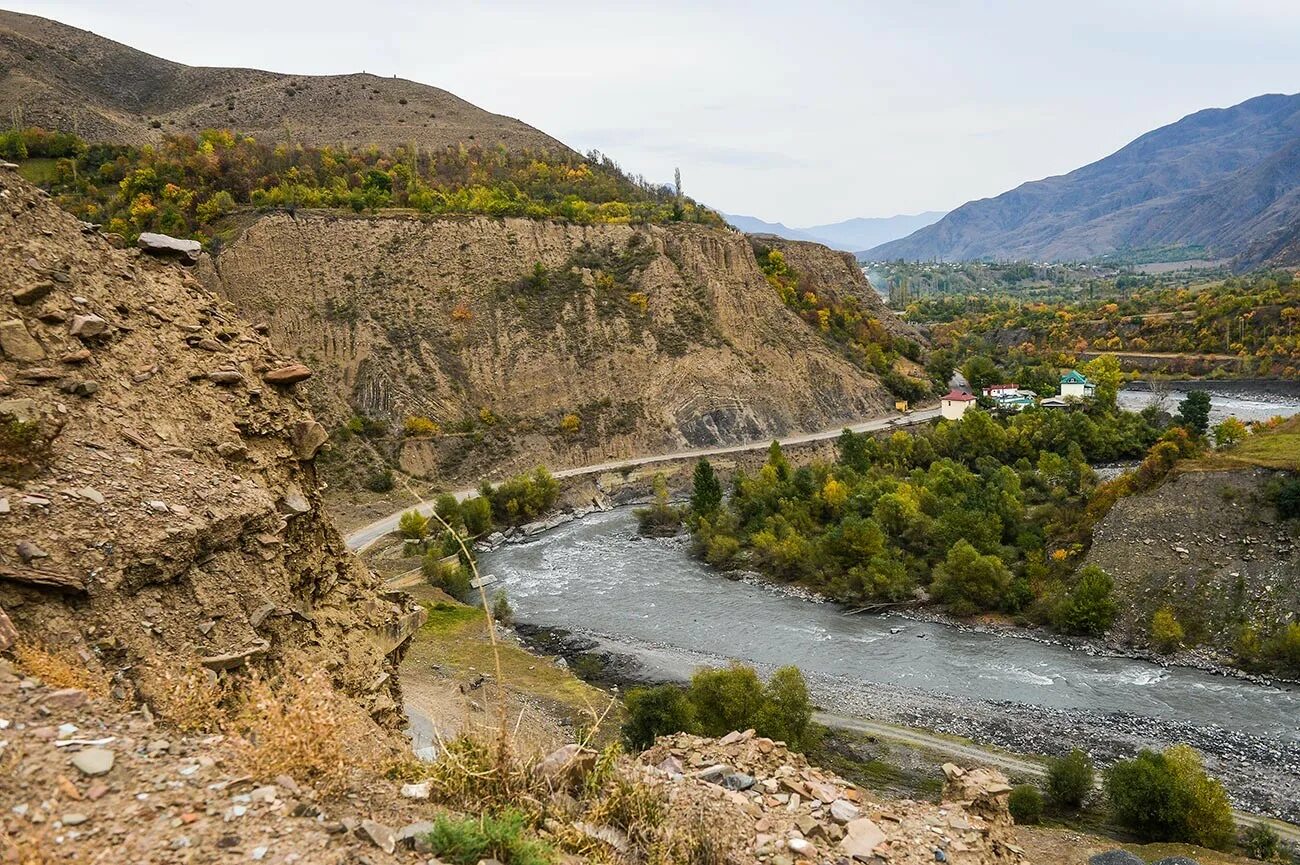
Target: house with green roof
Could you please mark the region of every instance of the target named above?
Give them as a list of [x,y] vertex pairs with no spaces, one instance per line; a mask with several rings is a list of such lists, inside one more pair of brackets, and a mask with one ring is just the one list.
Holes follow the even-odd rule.
[[1072,369],[1060,378],[1060,398],[1093,398],[1096,385],[1084,375],[1076,370]]

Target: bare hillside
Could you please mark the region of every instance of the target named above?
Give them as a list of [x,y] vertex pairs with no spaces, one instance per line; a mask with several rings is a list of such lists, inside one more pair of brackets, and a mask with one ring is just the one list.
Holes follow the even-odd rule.
[[167,132],[192,133],[205,128],[229,128],[261,138],[313,144],[392,145],[412,143],[430,148],[475,143],[488,147],[502,145],[511,150],[565,151],[565,145],[518,120],[487,112],[443,90],[407,80],[364,74],[329,76],[298,76],[256,70],[189,66],[165,60],[85,31],[43,18],[0,10],[0,104],[6,120],[17,111],[25,124],[76,132],[92,142],[138,144],[160,139]]
[[[355,409],[398,428],[410,415],[431,417],[442,429],[430,439],[406,438],[400,459],[409,470],[441,479],[475,480],[486,470],[510,471],[539,463],[560,467],[690,445],[743,441],[826,426],[883,412],[894,400],[874,376],[865,373],[811,326],[787,309],[759,270],[747,237],[736,232],[681,224],[659,226],[579,225],[518,219],[351,218],[299,212],[298,218],[266,216],[220,253],[209,273],[213,285],[319,370],[311,390],[321,412],[339,424]],[[827,248],[801,243],[797,261],[810,274],[860,296],[882,320],[893,321],[855,267]]]

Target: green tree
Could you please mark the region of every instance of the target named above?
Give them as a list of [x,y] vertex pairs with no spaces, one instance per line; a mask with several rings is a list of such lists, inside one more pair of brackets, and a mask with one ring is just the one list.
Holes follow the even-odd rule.
[[1217,448],[1228,448],[1240,442],[1247,434],[1248,430],[1244,423],[1234,417],[1227,417],[1213,428],[1213,436]]
[[748,729],[753,723],[764,703],[763,687],[753,669],[738,663],[733,663],[725,668],[703,668],[693,675],[689,691],[689,698],[701,731],[707,736],[722,736],[729,732]]
[[1134,760],[1120,761],[1108,768],[1105,777],[1105,787],[1113,818],[1145,839],[1155,841],[1179,841],[1225,850],[1234,839],[1234,824],[1230,804],[1222,785],[1206,774],[1196,752],[1187,745],[1175,745],[1162,754],[1143,749]]
[[805,751],[812,743],[813,736],[811,722],[813,710],[804,677],[796,666],[786,666],[775,671],[763,689],[763,704],[753,725],[759,734],[780,741],[785,741],[794,751]]
[[696,726],[694,708],[685,691],[675,685],[661,685],[654,687],[641,687],[629,689],[625,697],[627,718],[621,729],[623,739],[630,749],[639,751],[650,747],[658,737],[674,733],[693,731]]
[[705,458],[700,458],[694,469],[692,494],[690,504],[693,514],[697,517],[709,517],[716,513],[721,506],[723,499],[722,486],[710,462]]
[[434,510],[442,520],[454,528],[461,525],[460,507],[455,495],[450,493],[442,493],[435,499]]
[[1123,382],[1123,372],[1115,355],[1103,354],[1083,365],[1080,371],[1096,384],[1094,398],[1102,408],[1112,409],[1116,406],[1118,392]]
[[995,609],[1001,604],[1011,584],[1011,575],[999,557],[992,555],[982,555],[966,540],[959,540],[950,550],[944,562],[935,569],[935,580],[932,587],[934,595],[949,606],[956,615],[969,615],[979,611]]
[[1184,400],[1179,403],[1179,413],[1182,425],[1198,436],[1204,436],[1208,430],[1211,400],[1208,394],[1202,391],[1191,391]]
[[1159,609],[1153,614],[1151,625],[1151,639],[1153,644],[1158,651],[1167,654],[1174,652],[1180,647],[1184,638],[1184,629],[1178,621],[1172,608],[1167,606]]
[[1064,757],[1050,760],[1048,766],[1048,793],[1054,805],[1061,809],[1079,809],[1092,791],[1095,783],[1094,766],[1088,754],[1077,747]]
[[398,528],[399,535],[405,539],[418,541],[424,539],[428,532],[429,518],[420,514],[415,509],[402,514],[399,519]]
[[485,534],[492,529],[492,513],[490,501],[486,497],[476,496],[462,501],[459,507],[461,520],[467,533],[473,538]]
[[1118,607],[1113,597],[1113,579],[1096,565],[1089,565],[1082,569],[1076,583],[1058,605],[1053,614],[1053,624],[1064,633],[1092,636],[1101,636],[1111,627],[1118,613]]

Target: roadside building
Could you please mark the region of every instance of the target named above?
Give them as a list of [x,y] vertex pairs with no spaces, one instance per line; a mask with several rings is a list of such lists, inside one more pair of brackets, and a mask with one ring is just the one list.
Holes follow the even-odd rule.
[[966,411],[976,403],[976,398],[971,394],[956,390],[952,390],[941,398],[940,402],[941,416],[949,420],[958,420],[964,415]]
[[1071,370],[1060,378],[1060,398],[1093,398],[1095,391],[1095,384],[1085,376],[1076,370]]

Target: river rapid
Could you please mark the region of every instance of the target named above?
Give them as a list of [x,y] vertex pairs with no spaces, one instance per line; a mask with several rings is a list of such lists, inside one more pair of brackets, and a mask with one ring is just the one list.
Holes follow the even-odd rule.
[[1300,820],[1300,688],[1259,686],[1248,681],[1041,642],[896,617],[848,616],[838,605],[806,599],[760,579],[732,580],[691,557],[685,537],[661,540],[640,539],[631,508],[590,515],[519,544],[506,545],[481,557],[480,565],[508,594],[519,621],[567,630],[581,646],[620,657],[626,677],[648,681],[685,680],[696,667],[739,659],[765,672],[787,663],[799,666],[808,678],[818,704],[830,711],[957,734],[1028,753],[1057,753],[1079,744],[1103,762],[1132,755],[1137,748],[1189,742],[1206,754],[1208,766],[1225,782],[1239,807]]

